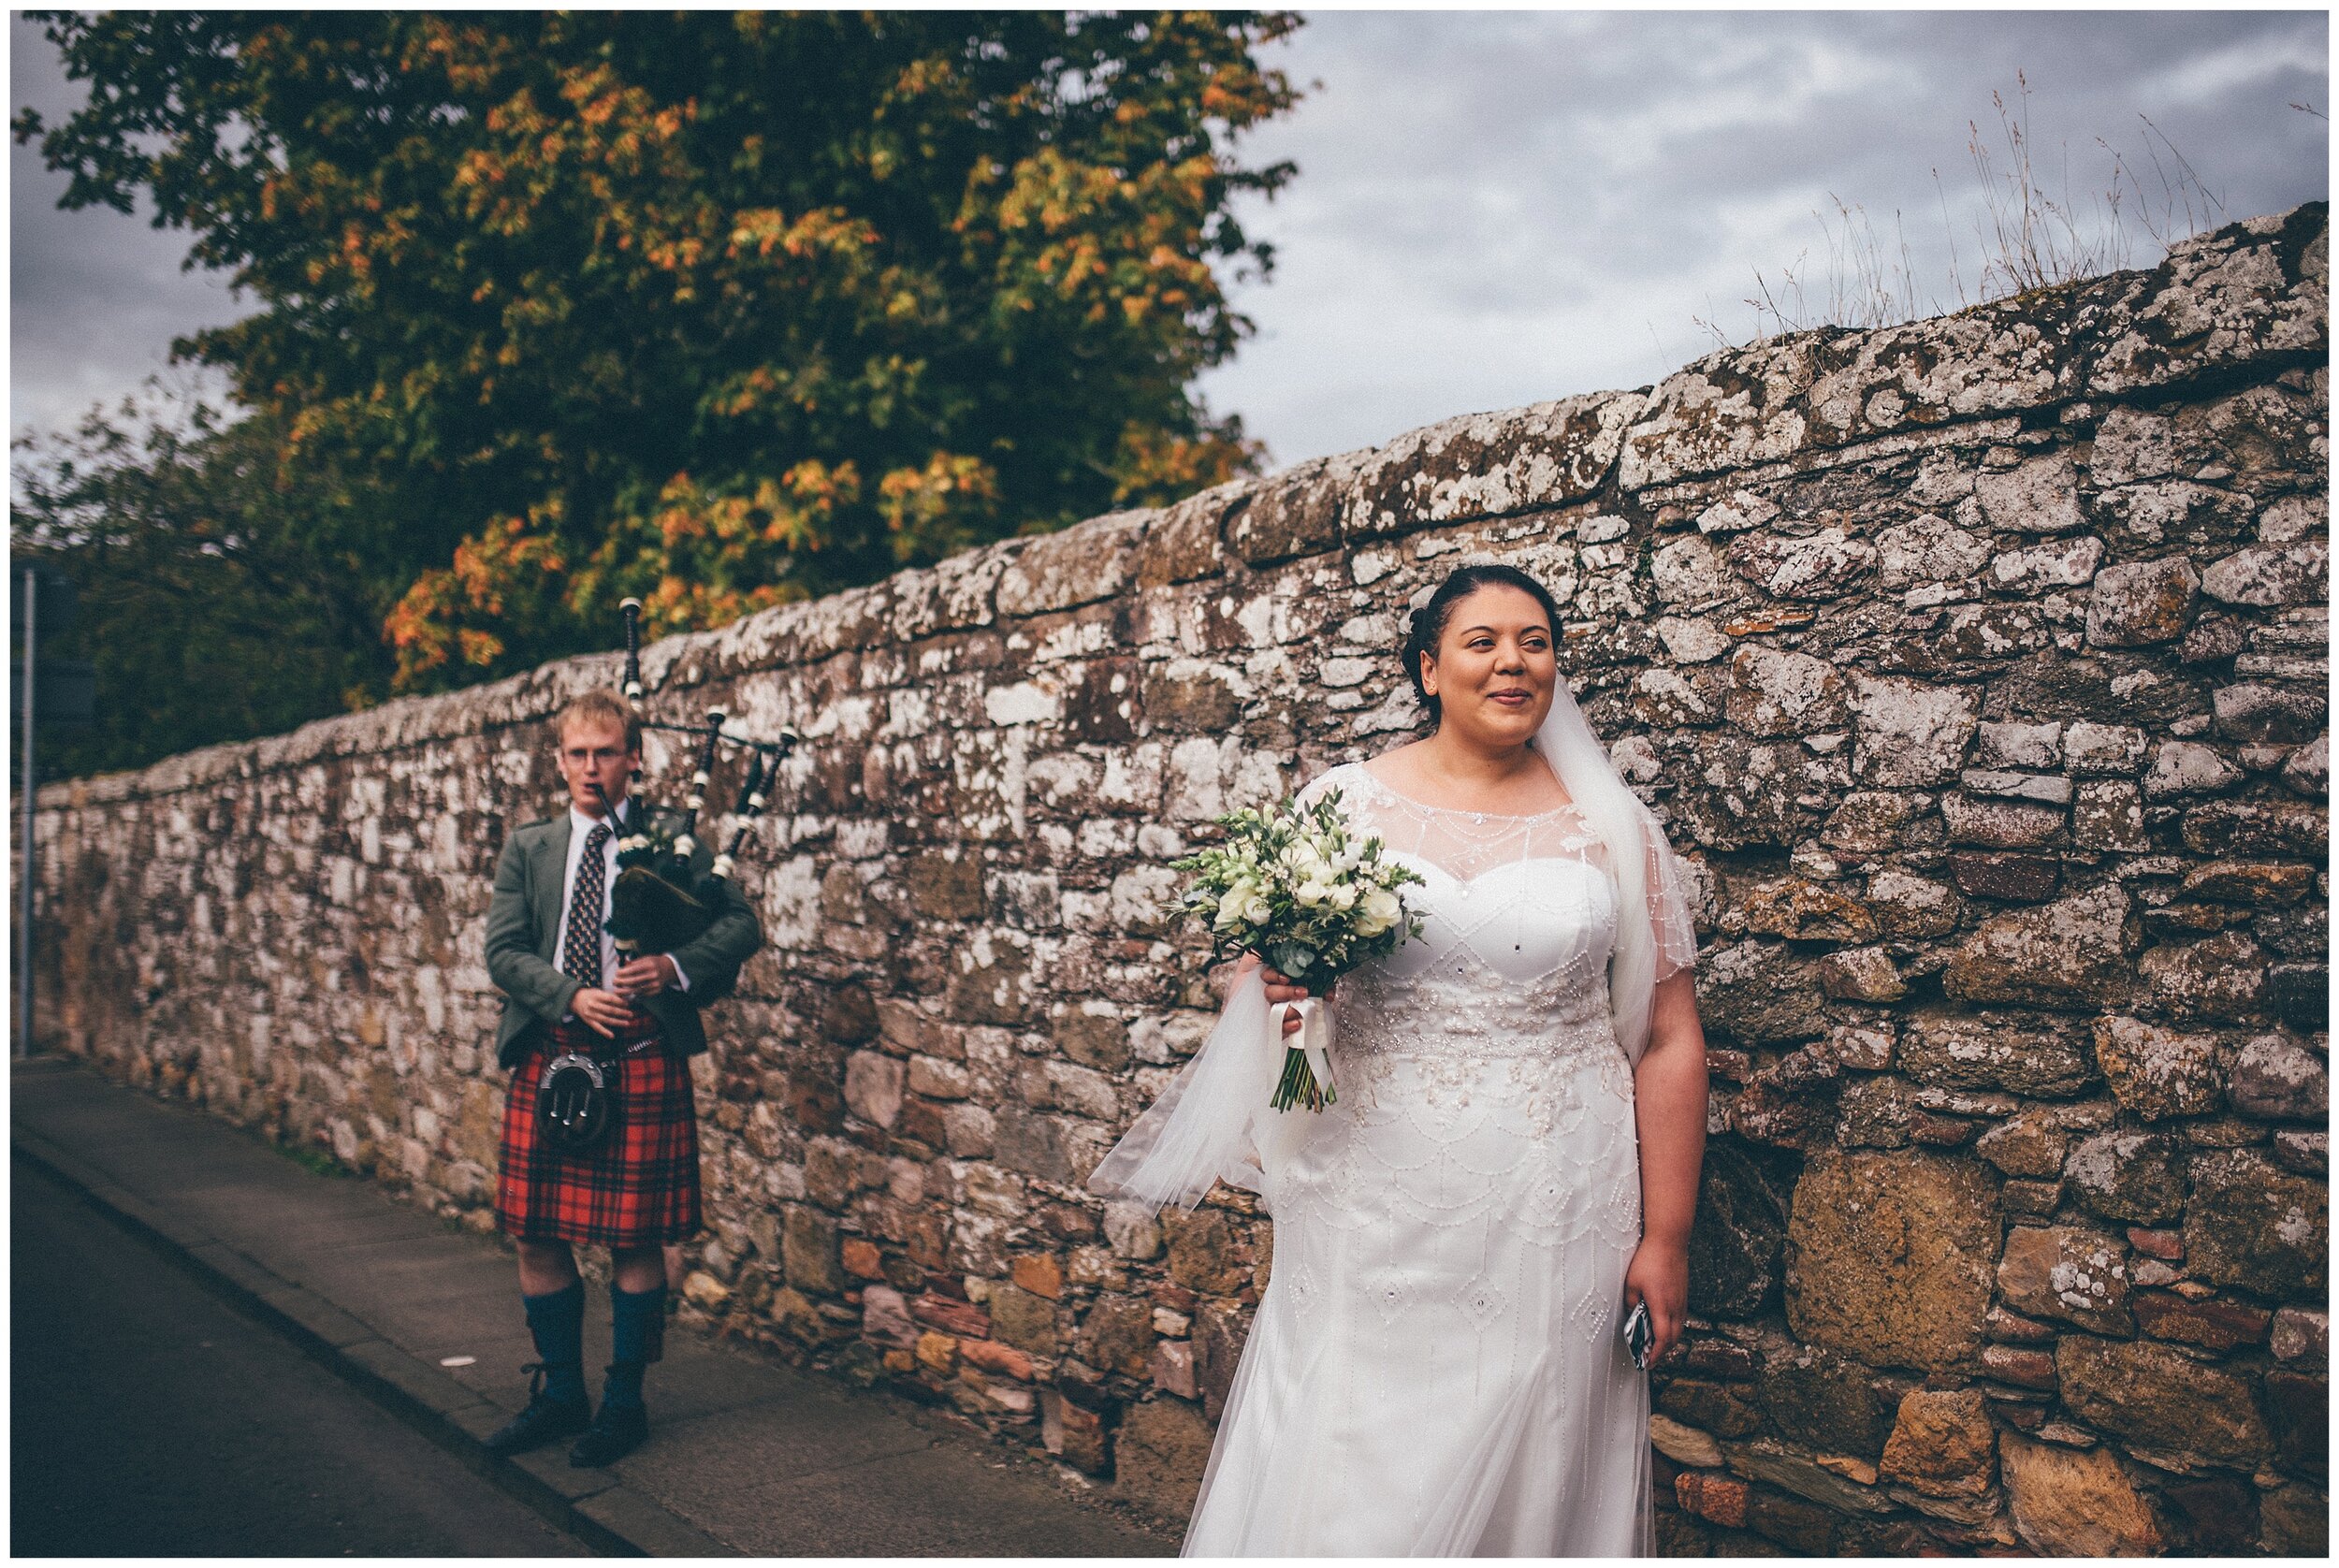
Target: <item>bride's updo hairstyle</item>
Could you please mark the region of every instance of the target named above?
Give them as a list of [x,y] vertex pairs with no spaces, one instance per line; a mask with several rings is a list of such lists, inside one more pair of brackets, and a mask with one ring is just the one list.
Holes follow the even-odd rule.
[[1441,719],[1441,701],[1427,690],[1422,673],[1422,659],[1434,655],[1458,603],[1482,587],[1500,586],[1515,588],[1532,597],[1545,612],[1556,651],[1562,622],[1559,607],[1549,591],[1533,576],[1514,567],[1494,563],[1462,565],[1450,573],[1421,607],[1412,612],[1403,649],[1405,670],[1434,730]]
[[[1551,687],[1551,710],[1530,744],[1543,753],[1589,828],[1608,847],[1609,871],[1617,879],[1617,944],[1609,952],[1609,1008],[1624,1054],[1635,1064],[1649,1042],[1649,1000],[1655,992],[1659,944],[1650,904],[1661,893],[1672,902],[1679,899],[1672,850],[1661,827],[1617,770],[1562,674]],[[1549,590],[1516,566],[1475,564],[1454,570],[1406,626],[1406,671],[1434,729],[1440,703],[1422,688],[1422,654],[1435,653],[1457,603],[1482,588],[1515,588],[1542,605],[1550,621],[1553,649],[1561,643],[1561,608]],[[1686,955],[1667,955],[1678,970],[1697,951],[1694,937]]]

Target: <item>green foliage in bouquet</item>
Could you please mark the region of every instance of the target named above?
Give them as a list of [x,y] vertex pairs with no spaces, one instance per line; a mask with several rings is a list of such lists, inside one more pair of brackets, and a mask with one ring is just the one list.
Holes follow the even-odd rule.
[[[1254,951],[1279,972],[1320,993],[1342,975],[1420,935],[1422,918],[1408,909],[1399,890],[1424,878],[1384,856],[1381,838],[1352,835],[1339,808],[1340,793],[1334,789],[1304,809],[1288,797],[1270,813],[1245,807],[1216,819],[1227,838],[1170,864],[1194,876],[1175,907],[1208,922],[1217,959]],[[1334,1098],[1329,1084],[1320,1085],[1305,1052],[1287,1050],[1283,1079],[1271,1104],[1279,1111],[1301,1102],[1315,1110]]]

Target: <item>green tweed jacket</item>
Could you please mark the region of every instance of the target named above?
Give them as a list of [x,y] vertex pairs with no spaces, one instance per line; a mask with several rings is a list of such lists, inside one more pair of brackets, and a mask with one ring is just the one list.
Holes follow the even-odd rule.
[[[486,957],[490,979],[505,995],[497,1040],[499,1062],[507,1069],[516,1066],[541,1030],[567,1014],[578,983],[557,966],[563,915],[561,897],[572,828],[565,809],[559,817],[520,826],[507,836],[499,859],[487,921]],[[706,932],[671,954],[688,979],[688,990],[668,990],[643,999],[641,1005],[660,1021],[668,1048],[689,1056],[707,1050],[700,1009],[732,992],[740,966],[763,942],[763,931],[751,907],[734,883],[725,882],[722,908]],[[703,872],[711,862],[712,849],[701,844],[692,860]]]

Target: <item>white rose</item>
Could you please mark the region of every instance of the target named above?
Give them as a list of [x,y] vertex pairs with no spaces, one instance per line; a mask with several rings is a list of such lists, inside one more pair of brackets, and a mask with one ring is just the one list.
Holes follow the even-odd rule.
[[1353,882],[1343,882],[1331,892],[1330,900],[1336,909],[1344,913],[1353,908],[1358,896],[1358,890]]
[[1214,924],[1218,928],[1227,928],[1243,918],[1244,908],[1256,893],[1256,885],[1251,878],[1244,877],[1238,879],[1220,899]]
[[1294,890],[1293,896],[1296,902],[1306,907],[1314,907],[1325,901],[1331,890],[1324,881],[1310,879],[1302,882]]
[[1254,892],[1242,910],[1242,918],[1255,927],[1264,927],[1271,917],[1271,906],[1264,893]]
[[1362,895],[1357,927],[1359,935],[1368,937],[1377,936],[1390,929],[1397,923],[1402,913],[1402,905],[1396,895],[1385,888],[1368,889]]

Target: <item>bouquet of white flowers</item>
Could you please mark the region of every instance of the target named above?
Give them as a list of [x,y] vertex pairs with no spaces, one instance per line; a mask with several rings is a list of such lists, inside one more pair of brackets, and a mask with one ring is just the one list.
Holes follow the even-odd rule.
[[[1245,808],[1216,819],[1227,831],[1224,842],[1172,863],[1173,869],[1195,873],[1177,907],[1208,922],[1218,958],[1254,951],[1281,974],[1320,992],[1341,975],[1421,934],[1421,918],[1408,909],[1400,889],[1424,878],[1382,856],[1382,839],[1353,837],[1339,811],[1336,789],[1303,809],[1287,798],[1272,813]],[[1334,1098],[1328,1058],[1329,1026],[1316,997],[1300,1004],[1301,1043],[1286,1050],[1282,1080],[1270,1104],[1280,1111],[1299,1103],[1317,1111]]]

